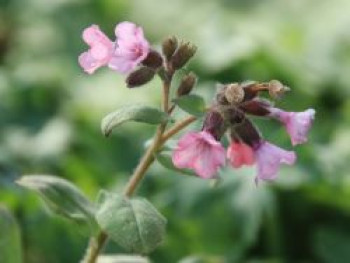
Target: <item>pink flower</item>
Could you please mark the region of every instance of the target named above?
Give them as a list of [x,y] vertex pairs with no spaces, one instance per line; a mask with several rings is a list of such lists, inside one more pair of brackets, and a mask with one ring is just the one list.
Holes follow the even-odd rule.
[[90,49],[80,55],[78,60],[80,65],[88,74],[92,74],[98,67],[104,66],[108,64],[111,58],[114,51],[114,44],[100,29],[97,25],[92,25],[84,30],[82,35],[83,39],[90,47]]
[[296,160],[296,156],[295,152],[291,151],[287,151],[275,145],[269,143],[263,140],[258,146],[255,151],[255,155],[257,162],[257,175],[255,180],[257,184],[259,180],[272,180],[276,179],[278,171],[282,162],[283,163],[290,165],[294,164]]
[[213,178],[217,172],[219,168],[225,164],[225,150],[221,144],[221,143],[214,139],[214,137],[209,133],[205,131],[199,132],[190,132],[183,136],[179,141],[176,149],[174,150],[172,158],[174,165],[178,168],[188,168],[192,169],[201,177],[205,179]]
[[90,46],[90,49],[79,56],[79,64],[86,72],[90,74],[94,73],[96,69],[103,66],[107,66],[123,74],[128,74],[146,58],[150,50],[148,41],[145,39],[142,28],[130,22],[123,22],[116,25],[115,32],[117,38],[116,43],[112,42],[100,29],[97,25],[93,25],[85,29],[82,36],[84,41]]
[[135,25],[135,24],[128,22],[122,22],[117,25],[115,29],[115,33],[117,38],[116,47],[112,58],[109,63],[109,67],[121,73],[125,74],[129,73],[144,60],[147,56],[150,50],[149,44],[147,40],[145,39],[142,28]]
[[290,135],[292,144],[295,145],[305,143],[307,140],[307,135],[310,128],[313,122],[315,114],[315,109],[309,109],[303,112],[287,112],[274,108],[270,108],[270,115],[276,118],[282,122],[285,126],[289,135]]
[[255,162],[255,158],[253,149],[248,145],[244,143],[238,142],[232,142],[229,147],[227,151],[227,158],[229,159],[231,166],[235,168],[239,168],[243,165],[253,165]]

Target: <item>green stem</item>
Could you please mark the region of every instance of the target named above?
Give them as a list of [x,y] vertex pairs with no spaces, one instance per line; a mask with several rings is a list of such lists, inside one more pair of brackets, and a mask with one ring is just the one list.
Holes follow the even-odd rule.
[[[144,177],[148,169],[154,160],[154,155],[158,150],[165,142],[163,135],[166,129],[167,123],[161,123],[158,127],[151,146],[147,149],[144,155],[135,170],[124,190],[124,195],[128,197],[132,196],[136,189],[139,184]],[[95,263],[100,252],[104,246],[107,241],[108,236],[105,232],[101,231],[96,236],[91,238],[85,255],[81,263]],[[167,113],[169,110],[169,94],[171,81],[173,73],[174,72],[170,72],[168,80],[163,80],[163,86],[162,101],[163,111]]]

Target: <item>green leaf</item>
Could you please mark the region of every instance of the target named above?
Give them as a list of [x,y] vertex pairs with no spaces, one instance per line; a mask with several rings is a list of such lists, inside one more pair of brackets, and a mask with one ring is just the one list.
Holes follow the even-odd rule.
[[147,106],[141,105],[128,105],[130,106],[125,106],[111,113],[104,117],[101,124],[101,128],[102,132],[105,136],[109,136],[113,129],[127,121],[132,121],[145,123],[152,124],[159,124],[168,121],[169,119],[168,115],[162,111],[158,110],[158,109]]
[[318,258],[320,262],[331,263],[335,263],[350,262],[350,236],[346,229],[337,228],[333,226],[323,226],[316,230],[312,242],[314,252]]
[[118,243],[123,248],[130,252],[143,254],[148,253],[155,249],[162,241],[165,234],[166,219],[159,213],[153,205],[143,198],[137,198],[129,199],[121,195],[108,193],[104,191],[100,193],[99,202],[100,206],[96,214],[97,221],[101,228],[109,235],[111,239]]
[[174,166],[170,154],[169,154],[162,152],[163,153],[159,153],[155,156],[158,162],[164,167],[170,170],[187,175],[193,176],[197,176],[194,172],[188,169],[180,169]]
[[193,94],[189,94],[191,95],[182,96],[172,100],[177,105],[183,110],[187,112],[192,115],[199,117],[203,116],[206,111],[206,105],[204,100],[201,96]]
[[37,192],[48,207],[52,212],[77,222],[88,221],[93,227],[96,223],[94,217],[95,207],[75,185],[64,179],[55,176],[47,175],[27,175],[22,177],[16,182],[20,185],[26,188]]
[[20,235],[20,231],[17,223],[15,219],[9,211],[5,207],[1,206],[0,207],[0,262],[9,263],[22,263],[22,255]]

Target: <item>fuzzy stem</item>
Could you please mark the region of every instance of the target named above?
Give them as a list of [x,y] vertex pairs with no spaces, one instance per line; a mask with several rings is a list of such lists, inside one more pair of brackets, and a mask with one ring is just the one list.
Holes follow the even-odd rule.
[[[132,195],[141,181],[144,177],[148,169],[154,160],[154,153],[163,145],[166,140],[163,139],[163,134],[166,128],[167,123],[161,123],[158,127],[151,146],[147,149],[141,160],[135,170],[124,190],[124,195],[128,197],[132,196]],[[98,256],[108,238],[107,234],[101,231],[96,237],[91,238],[85,256],[81,263],[95,263]],[[167,113],[169,110],[169,93],[173,72],[169,72],[167,81],[163,79],[163,86],[162,101],[163,111]]]
[[190,116],[180,121],[173,125],[173,127],[167,130],[163,135],[161,142],[162,145],[170,138],[180,131],[193,122],[197,119],[197,118],[193,116]]
[[101,232],[97,233],[99,234],[95,237],[91,237],[89,243],[88,247],[86,251],[83,260],[80,262],[83,263],[95,263],[97,258],[105,243],[108,237],[107,234],[101,231]]

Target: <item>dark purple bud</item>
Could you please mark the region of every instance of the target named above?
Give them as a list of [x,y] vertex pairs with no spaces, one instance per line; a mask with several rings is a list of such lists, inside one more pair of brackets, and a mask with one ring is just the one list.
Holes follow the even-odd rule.
[[224,107],[226,108],[222,110],[224,114],[224,119],[232,125],[236,125],[237,124],[242,123],[242,122],[245,118],[245,114],[241,110],[234,106],[232,107]]
[[162,44],[162,50],[165,57],[167,61],[170,61],[172,57],[178,46],[178,41],[176,37],[172,36],[164,40]]
[[197,49],[198,48],[194,45],[188,42],[184,43],[181,43],[179,47],[175,52],[172,57],[171,61],[173,69],[176,70],[182,68],[194,55]]
[[252,100],[254,98],[258,95],[258,91],[255,89],[254,89],[258,84],[257,82],[253,81],[242,82],[241,86],[244,91],[244,101]]
[[142,62],[143,65],[149,67],[153,69],[157,69],[161,67],[163,64],[163,59],[161,55],[156,51],[155,50],[151,50],[148,54],[147,56]]
[[262,99],[252,99],[254,100],[247,101],[243,103],[239,106],[239,109],[249,114],[257,116],[265,116],[269,114],[271,112],[267,109],[272,106],[270,102],[266,100]]
[[126,79],[127,87],[129,88],[133,88],[141,86],[147,83],[152,80],[155,74],[155,72],[153,69],[146,67],[142,67],[132,72],[128,75]]
[[227,128],[223,117],[218,111],[214,110],[211,110],[206,114],[202,130],[205,131],[209,132],[216,140],[220,140],[222,136],[225,132]]
[[249,119],[245,118],[243,122],[239,125],[231,127],[231,134],[233,134],[233,136],[237,136],[245,143],[251,146],[251,147],[255,147],[260,144],[261,138],[259,131],[257,129]]
[[186,75],[182,78],[181,82],[177,91],[177,95],[178,97],[186,95],[188,95],[191,91],[195,85],[197,80],[197,79],[196,75],[192,72],[190,72],[190,73]]

